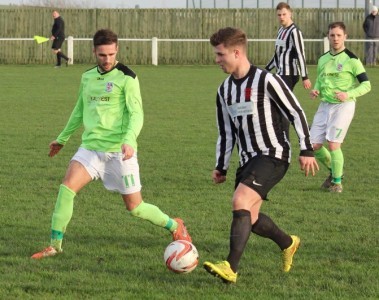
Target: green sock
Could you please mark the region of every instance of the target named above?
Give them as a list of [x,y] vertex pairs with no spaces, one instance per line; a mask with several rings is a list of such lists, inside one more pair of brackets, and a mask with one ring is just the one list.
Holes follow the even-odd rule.
[[55,207],[52,218],[51,244],[54,247],[58,250],[62,249],[61,248],[63,237],[67,226],[72,216],[73,212],[73,201],[76,193],[61,183],[60,187]]
[[148,221],[158,226],[163,227],[167,229],[171,232],[173,232],[177,227],[177,222],[169,217],[169,216],[163,213],[157,206],[150,204],[146,203],[142,201],[137,207],[130,211],[131,215]]
[[341,184],[342,174],[343,176],[344,157],[341,148],[338,149],[333,151],[330,151],[331,157],[332,175],[333,179],[332,182],[334,183]]
[[332,166],[331,165],[331,154],[323,145],[321,148],[315,151],[314,151],[316,159],[330,170],[331,170]]

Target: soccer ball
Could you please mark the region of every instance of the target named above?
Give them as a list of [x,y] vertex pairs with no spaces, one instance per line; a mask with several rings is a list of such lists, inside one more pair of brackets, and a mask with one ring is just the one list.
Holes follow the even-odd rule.
[[191,243],[187,241],[183,240],[178,240],[170,243],[165,250],[164,255],[164,260],[168,269],[176,273],[188,273],[194,270],[197,266],[199,257],[198,252],[195,246]]

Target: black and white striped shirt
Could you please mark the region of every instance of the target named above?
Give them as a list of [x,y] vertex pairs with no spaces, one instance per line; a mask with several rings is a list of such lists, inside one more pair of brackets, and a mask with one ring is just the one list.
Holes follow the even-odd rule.
[[286,28],[282,27],[279,28],[275,45],[275,52],[273,57],[270,62],[266,65],[265,69],[270,71],[276,67],[277,75],[297,75],[301,76],[303,80],[308,79],[308,72],[307,72],[305,55],[303,38],[300,29],[293,23]]
[[297,99],[281,79],[277,76],[252,65],[248,73],[244,78],[236,79],[231,75],[220,85],[217,95],[217,122],[219,135],[216,147],[216,169],[226,175],[233,149],[236,143],[240,159],[240,166],[244,165],[248,160],[257,155],[265,155],[289,162],[291,158],[291,152],[290,143],[286,131],[286,126],[283,118],[287,119],[292,123],[299,138],[300,149],[303,156],[313,156],[313,150],[311,145],[306,117]]

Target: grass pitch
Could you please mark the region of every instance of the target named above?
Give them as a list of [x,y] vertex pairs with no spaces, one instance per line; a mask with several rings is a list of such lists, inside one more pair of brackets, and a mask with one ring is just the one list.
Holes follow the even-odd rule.
[[[228,251],[228,239],[231,216],[230,204],[237,158],[235,154],[227,183],[217,186],[211,183],[211,174],[215,161],[214,147],[216,139],[215,106],[216,89],[225,76],[217,67],[187,66],[133,66],[140,79],[145,113],[145,124],[139,139],[139,153],[144,200],[158,206],[172,217],[180,216],[184,219],[200,254],[200,266],[188,275],[177,275],[167,270],[163,262],[163,253],[171,238],[169,233],[144,221],[131,217],[126,211],[120,197],[105,190],[100,182],[93,182],[82,190],[75,199],[74,213],[64,241],[64,255],[39,261],[31,261],[30,255],[48,245],[51,219],[57,191],[71,157],[79,146],[81,131],[76,133],[58,156],[51,158],[47,156],[49,144],[63,128],[75,103],[81,74],[91,66],[76,65],[68,68],[55,69],[50,66],[4,66],[0,67],[2,87],[0,118],[1,122],[0,131],[0,298],[6,299],[379,299],[378,242],[378,163],[379,143],[377,107],[379,71],[373,68],[367,70],[373,86],[371,93],[358,99],[356,114],[343,147],[345,158],[344,193],[336,195],[321,191],[319,187],[328,174],[324,168],[313,178],[304,178],[297,163],[298,150],[293,129],[293,162],[285,178],[269,195],[270,200],[262,206],[262,211],[270,215],[285,231],[301,236],[302,245],[295,257],[294,266],[289,274],[282,274],[280,251],[272,241],[252,235],[242,259],[237,285],[225,285],[205,272],[201,265],[203,261],[224,259]],[[310,124],[319,102],[311,101],[299,82],[295,92],[304,107]],[[315,67],[310,67],[311,81],[315,81]]]

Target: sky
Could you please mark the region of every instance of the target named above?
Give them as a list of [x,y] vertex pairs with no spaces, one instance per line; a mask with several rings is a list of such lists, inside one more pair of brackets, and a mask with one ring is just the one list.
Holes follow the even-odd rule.
[[[80,7],[85,8],[158,8],[229,8],[241,8],[242,6],[245,8],[268,8],[275,7],[279,0],[80,0],[53,0],[48,2],[65,3],[80,3]],[[288,0],[288,2],[292,8],[301,8],[303,5],[305,8],[320,7],[320,1],[321,1],[321,8],[332,8],[337,6],[338,3],[341,8],[351,8],[356,6],[359,8],[365,8],[365,3],[367,2],[373,5],[379,5],[379,0],[316,0],[311,1],[307,0]],[[0,5],[4,5],[15,4],[13,5],[43,3],[45,0],[0,0]]]

